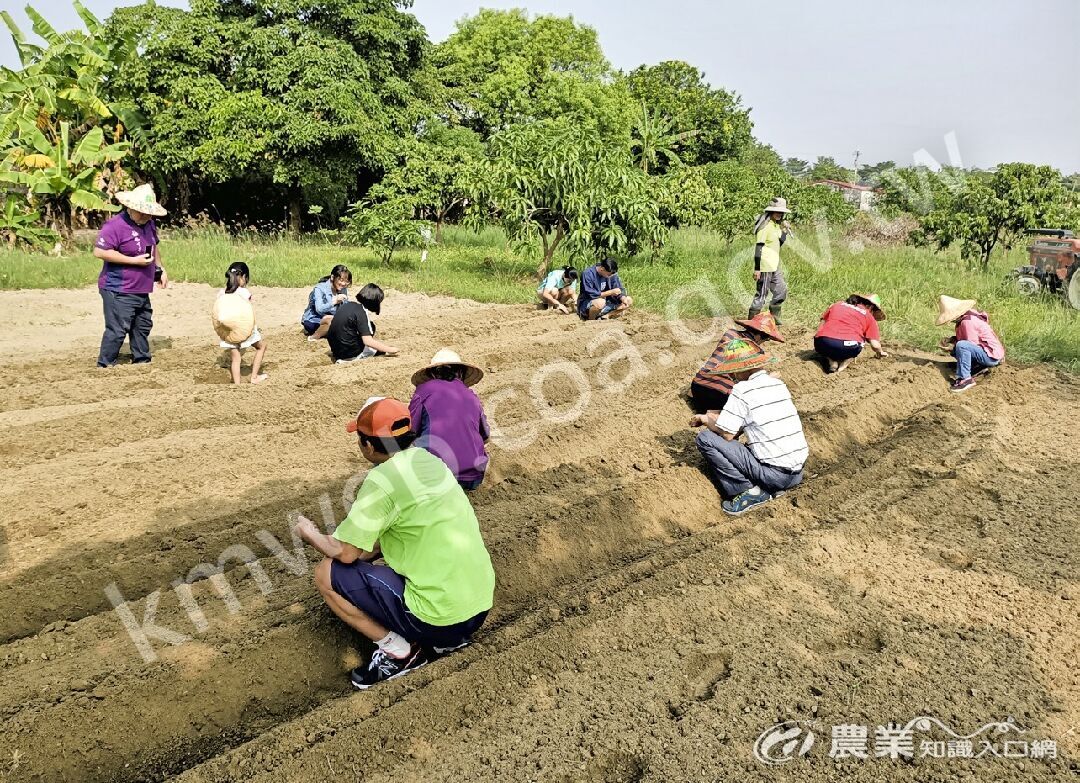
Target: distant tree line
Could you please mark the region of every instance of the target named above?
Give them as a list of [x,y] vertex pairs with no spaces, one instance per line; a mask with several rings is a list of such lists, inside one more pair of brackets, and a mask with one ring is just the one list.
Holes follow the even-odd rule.
[[[487,9],[461,21],[446,42],[433,45],[404,0],[191,0],[190,10],[146,5],[119,8],[103,23],[74,1],[86,29],[60,34],[33,8],[26,8],[41,45],[30,42],[5,11],[23,67],[0,71],[0,186],[4,199],[0,231],[9,243],[43,244],[70,234],[75,224],[109,208],[112,192],[150,180],[175,217],[201,213],[227,224],[284,227],[295,235],[318,227],[335,226],[344,240],[373,245],[388,259],[397,248],[439,240],[445,223],[500,224],[513,240],[539,240],[544,270],[559,249],[578,255],[639,252],[661,247],[668,229],[689,224],[715,229],[730,241],[747,231],[769,197],[786,196],[799,220],[847,221],[854,211],[839,194],[811,183],[831,179],[882,185],[891,165],[862,166],[857,174],[824,157],[813,163],[782,157],[754,138],[750,113],[737,94],[709,84],[700,70],[684,61],[669,61],[620,73],[606,60],[594,29],[557,16]],[[962,237],[963,230],[930,220],[924,234],[939,242]]]

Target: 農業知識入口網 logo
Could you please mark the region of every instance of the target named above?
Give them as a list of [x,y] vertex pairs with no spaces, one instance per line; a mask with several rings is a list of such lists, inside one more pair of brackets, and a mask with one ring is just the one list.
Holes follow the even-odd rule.
[[809,753],[815,742],[815,736],[806,722],[786,721],[772,726],[760,735],[754,745],[753,754],[758,761],[770,766],[778,766]]
[[[891,723],[876,726],[872,731],[870,726],[844,723],[832,726],[828,756],[835,761],[865,761],[873,759],[901,760],[936,759],[1025,759],[1049,761],[1057,758],[1057,745],[1055,740],[1027,738],[1028,731],[1019,727],[1012,719],[985,724],[976,731],[966,734],[957,733],[939,719],[929,716],[920,716],[902,725]],[[810,722],[789,720],[773,725],[759,735],[753,747],[753,755],[759,762],[771,766],[779,766],[809,755],[817,739]]]

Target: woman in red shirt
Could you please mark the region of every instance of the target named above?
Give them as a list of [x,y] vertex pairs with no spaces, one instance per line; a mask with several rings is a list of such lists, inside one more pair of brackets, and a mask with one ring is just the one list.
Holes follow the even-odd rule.
[[827,360],[826,372],[831,373],[841,372],[861,353],[864,343],[868,342],[879,358],[889,355],[881,347],[878,323],[886,317],[877,294],[852,294],[848,299],[831,305],[822,315],[821,324],[814,340],[815,351]]

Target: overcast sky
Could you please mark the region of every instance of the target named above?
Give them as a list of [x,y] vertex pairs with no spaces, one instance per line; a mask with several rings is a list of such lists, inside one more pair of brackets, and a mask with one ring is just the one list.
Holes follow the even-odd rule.
[[[483,7],[527,7],[531,12],[570,15],[597,30],[605,52],[616,67],[626,69],[670,59],[683,59],[702,69],[711,83],[739,93],[752,111],[756,136],[784,155],[810,159],[826,154],[849,166],[855,150],[860,150],[863,164],[889,159],[908,165],[921,149],[942,163],[952,163],[944,137],[954,132],[962,165],[986,167],[1010,161],[1049,163],[1067,172],[1080,172],[1080,0],[772,0],[768,2],[721,0],[576,0],[532,0],[525,2],[458,0],[417,0],[413,9],[436,42],[447,37],[457,20]],[[34,4],[59,27],[70,28],[79,21],[65,0],[39,0]],[[14,49],[6,36],[0,36],[0,65],[17,65]],[[103,16],[124,0],[84,0],[90,9]],[[0,0],[0,6],[25,22],[21,2]]]

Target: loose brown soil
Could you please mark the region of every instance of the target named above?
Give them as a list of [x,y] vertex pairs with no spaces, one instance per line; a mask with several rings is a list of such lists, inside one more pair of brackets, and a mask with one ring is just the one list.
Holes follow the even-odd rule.
[[[93,369],[101,323],[96,291],[67,292],[59,305],[39,291],[0,294],[0,507],[0,781],[356,781],[1067,780],[1080,772],[1080,568],[1077,422],[1080,382],[1045,367],[1000,367],[967,395],[949,396],[941,359],[901,348],[888,361],[862,360],[841,376],[826,376],[808,358],[809,332],[791,328],[778,370],[801,408],[813,456],[805,485],[746,518],[726,519],[701,468],[681,393],[711,346],[683,345],[660,320],[637,312],[623,323],[591,324],[526,308],[393,294],[378,325],[403,354],[338,368],[295,325],[306,291],[255,290],[260,325],[269,342],[266,385],[233,388],[208,325],[212,289],[191,285],[157,295],[152,366]],[[340,520],[364,463],[342,425],[372,393],[408,396],[410,373],[446,344],[489,371],[478,388],[499,430],[491,472],[474,503],[499,576],[495,611],[474,646],[368,693],[351,693],[346,674],[371,648],[340,625],[322,605],[289,536],[290,514]],[[833,761],[827,754],[833,724],[901,723],[932,715],[962,734],[1010,717],[1032,737],[1057,740],[1057,760]],[[788,719],[810,722],[818,741],[807,757],[768,768],[752,757],[753,742],[768,727]],[[153,640],[154,661],[141,658],[105,591],[113,584],[137,619],[156,605],[156,623],[189,639],[179,646]],[[580,419],[558,425],[578,399],[584,377],[592,395]],[[221,576],[199,566],[222,562]]]

